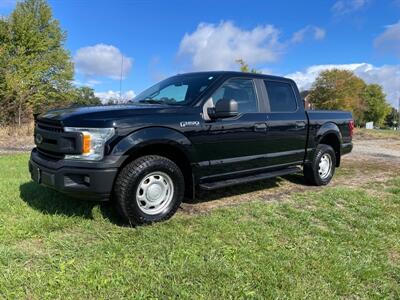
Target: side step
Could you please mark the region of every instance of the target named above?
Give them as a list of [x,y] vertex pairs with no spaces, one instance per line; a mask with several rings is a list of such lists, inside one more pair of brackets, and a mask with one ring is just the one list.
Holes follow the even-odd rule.
[[200,184],[199,187],[204,190],[212,190],[235,185],[240,184],[252,182],[261,180],[286,175],[300,172],[303,170],[299,167],[290,167],[283,169],[269,172],[243,177],[231,179],[226,180]]

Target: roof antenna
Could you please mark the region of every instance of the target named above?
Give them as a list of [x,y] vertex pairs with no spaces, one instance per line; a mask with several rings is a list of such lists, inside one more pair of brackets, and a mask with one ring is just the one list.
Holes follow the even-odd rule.
[[122,52],[121,54],[121,65],[120,80],[120,86],[119,97],[120,95],[119,99],[121,103],[122,100],[122,84],[123,68],[123,64],[124,58]]

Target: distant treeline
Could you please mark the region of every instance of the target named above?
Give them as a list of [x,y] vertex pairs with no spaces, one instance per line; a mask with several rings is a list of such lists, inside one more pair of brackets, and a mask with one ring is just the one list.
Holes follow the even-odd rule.
[[329,109],[336,109],[352,111],[355,120],[357,125],[363,125],[367,122],[373,122],[377,126],[394,126],[397,119],[397,111],[388,104],[382,86],[375,84],[367,84],[360,78],[356,76],[353,72],[346,70],[333,69],[321,72],[315,81],[307,98],[310,103],[316,108]]

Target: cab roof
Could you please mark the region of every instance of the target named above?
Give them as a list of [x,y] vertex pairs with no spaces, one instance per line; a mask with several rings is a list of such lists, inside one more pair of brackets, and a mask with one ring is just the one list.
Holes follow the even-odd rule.
[[203,75],[214,76],[235,77],[241,77],[258,78],[262,79],[279,80],[294,82],[293,80],[285,77],[272,75],[256,73],[247,72],[233,71],[204,71],[200,72],[195,72],[183,73],[177,74],[177,76],[182,75],[197,75],[195,74]]

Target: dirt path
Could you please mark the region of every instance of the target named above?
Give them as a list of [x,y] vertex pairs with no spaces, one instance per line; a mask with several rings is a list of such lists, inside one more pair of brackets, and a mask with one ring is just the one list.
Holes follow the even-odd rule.
[[29,152],[34,146],[33,137],[31,136],[6,136],[2,135],[4,136],[0,136],[0,155],[12,154]]

